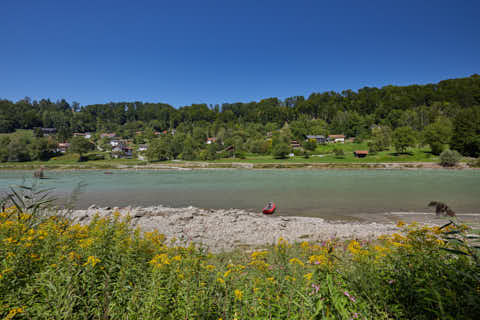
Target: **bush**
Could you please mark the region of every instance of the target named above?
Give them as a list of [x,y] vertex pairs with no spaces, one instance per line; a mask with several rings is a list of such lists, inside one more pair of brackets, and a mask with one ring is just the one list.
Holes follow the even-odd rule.
[[93,153],[95,154],[88,154],[86,157],[88,161],[105,160],[105,155],[103,154]]
[[242,159],[246,159],[246,155],[244,151],[240,150],[236,151],[235,152],[235,158]]
[[344,151],[343,150],[343,149],[335,147],[333,150],[333,152],[337,158],[343,158],[345,155]]
[[480,158],[479,158],[472,160],[468,162],[468,164],[470,167],[479,168],[480,168]]
[[456,166],[461,159],[462,157],[457,151],[453,150],[444,150],[440,155],[440,164],[445,167],[451,167]]
[[314,151],[316,149],[317,145],[317,143],[315,139],[307,139],[303,144],[304,149],[310,151]]
[[275,159],[282,159],[287,158],[287,157],[290,152],[290,147],[285,143],[277,143],[273,148],[272,152]]

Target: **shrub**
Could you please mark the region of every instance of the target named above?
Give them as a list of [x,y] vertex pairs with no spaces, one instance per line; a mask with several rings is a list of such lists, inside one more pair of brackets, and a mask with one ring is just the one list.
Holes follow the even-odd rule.
[[343,150],[343,149],[335,147],[333,150],[333,152],[337,158],[343,158],[345,155],[344,151]]
[[451,167],[456,166],[461,159],[462,157],[457,151],[453,150],[444,150],[440,155],[440,164],[445,167]]
[[468,164],[470,167],[479,168],[480,168],[480,158],[479,158],[472,160],[468,162]]
[[272,152],[275,159],[282,159],[286,158],[290,151],[290,147],[285,143],[279,143],[275,145],[274,146]]
[[316,148],[317,147],[317,143],[315,139],[307,139],[303,144],[304,149],[310,151],[314,151]]

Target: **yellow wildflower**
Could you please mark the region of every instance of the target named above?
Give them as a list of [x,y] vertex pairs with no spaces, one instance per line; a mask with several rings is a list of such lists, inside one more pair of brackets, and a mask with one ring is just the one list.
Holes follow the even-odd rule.
[[262,260],[255,260],[251,262],[248,265],[254,266],[258,268],[259,269],[263,270],[267,269],[270,265],[265,262]]
[[312,279],[313,275],[313,273],[307,273],[309,274],[305,274],[304,277],[306,280],[310,281]]
[[84,263],[83,266],[92,265],[92,267],[96,267],[94,266],[101,261],[101,260],[97,258],[94,256],[90,256],[87,258],[87,262]]
[[312,264],[320,265],[324,265],[328,262],[328,258],[324,255],[313,255],[309,257],[309,263]]
[[241,301],[243,296],[243,292],[240,290],[236,289],[234,292],[235,298],[235,300]]
[[292,264],[297,264],[301,266],[304,266],[304,263],[300,260],[297,258],[293,258],[289,260],[289,263]]
[[259,258],[264,258],[264,256],[268,254],[268,251],[256,251],[251,254],[251,259],[254,260],[255,260]]
[[348,250],[353,254],[359,254],[362,249],[362,248],[359,242],[355,240],[352,240],[348,245]]
[[11,237],[4,239],[3,242],[10,243],[14,243],[17,241]]
[[221,278],[217,278],[217,282],[222,283],[220,284],[225,284],[225,281]]
[[400,220],[401,221],[398,221],[396,226],[399,228],[402,228],[405,224],[405,222],[404,222]]
[[17,314],[22,313],[24,312],[24,308],[20,308],[22,307],[18,308],[15,308],[11,309],[5,319],[8,320],[13,319]]
[[170,259],[169,259],[167,254],[163,253],[165,254],[160,254],[155,256],[149,263],[152,264],[157,267],[160,267],[164,265],[169,265],[170,263]]
[[296,278],[294,277],[293,277],[287,275],[285,278],[285,280],[294,282],[295,280],[296,282]]
[[211,271],[215,270],[215,266],[211,265],[207,265],[205,268],[209,271]]
[[89,247],[93,244],[94,240],[91,238],[86,238],[88,239],[83,239],[79,241],[79,246],[84,249]]
[[226,278],[227,278],[232,271],[232,269],[230,269],[224,273],[223,277]]

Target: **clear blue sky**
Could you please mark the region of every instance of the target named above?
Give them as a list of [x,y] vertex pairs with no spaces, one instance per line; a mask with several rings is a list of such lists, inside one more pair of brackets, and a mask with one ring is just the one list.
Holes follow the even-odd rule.
[[114,101],[134,101],[165,102],[177,107],[194,103],[246,102],[269,97],[286,97],[330,90],[358,89],[365,86],[420,84],[480,73],[480,1],[421,1],[360,0],[344,1],[281,1],[243,0],[228,1],[190,0],[163,1],[47,0],[0,0],[0,98],[15,100],[28,96],[34,99],[47,98],[54,100],[61,98],[86,104]]

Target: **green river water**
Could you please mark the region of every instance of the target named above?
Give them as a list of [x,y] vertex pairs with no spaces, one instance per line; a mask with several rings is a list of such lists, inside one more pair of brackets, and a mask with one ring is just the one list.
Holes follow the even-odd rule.
[[[437,200],[447,203],[459,213],[480,213],[480,170],[276,170],[213,169],[215,170],[114,170],[109,174],[96,170],[62,171],[46,171],[46,179],[40,180],[41,187],[55,187],[58,197],[65,197],[80,183],[86,184],[76,203],[76,207],[83,208],[93,204],[100,206],[140,206],[161,205],[179,207],[192,205],[203,208],[239,208],[260,210],[268,200],[273,200],[278,205],[278,214],[329,217],[351,217],[358,213],[369,214],[410,211],[417,212],[432,211],[427,207],[428,201]],[[6,191],[9,185],[22,184],[31,184],[33,173],[29,171],[0,171],[0,191]]]

